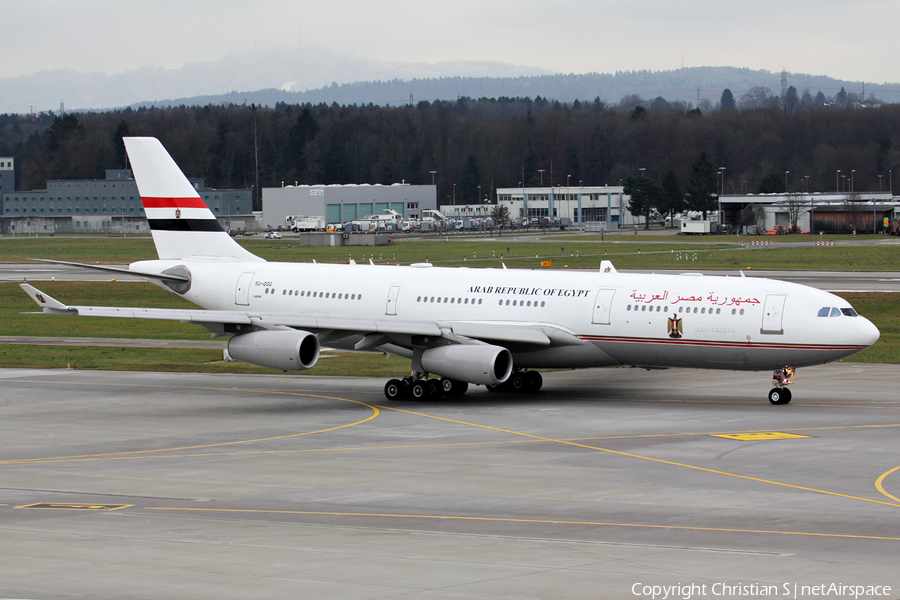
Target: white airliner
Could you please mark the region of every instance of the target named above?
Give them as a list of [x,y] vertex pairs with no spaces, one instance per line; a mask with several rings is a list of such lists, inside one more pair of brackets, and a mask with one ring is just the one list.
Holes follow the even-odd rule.
[[792,399],[788,387],[795,368],[840,360],[873,345],[879,337],[878,329],[838,296],[805,286],[767,279],[719,276],[622,274],[604,260],[598,273],[501,269],[436,268],[429,264],[398,266],[270,263],[241,248],[223,229],[159,141],[153,138],[124,138],[159,258],[121,268],[80,265],[144,277],[204,308],[183,310],[65,305],[25,283],[23,289],[49,314],[176,320],[201,324],[214,335],[232,335],[226,350],[232,358],[284,371],[310,369],[317,363],[321,344],[336,348],[385,352],[412,359],[412,376],[388,381],[384,393],[390,400],[464,394],[469,384],[485,385],[492,391],[526,392],[538,390],[543,382],[537,368],[580,368],[629,365],[650,368],[684,367],[709,369],[774,371],[770,403],[786,404]]

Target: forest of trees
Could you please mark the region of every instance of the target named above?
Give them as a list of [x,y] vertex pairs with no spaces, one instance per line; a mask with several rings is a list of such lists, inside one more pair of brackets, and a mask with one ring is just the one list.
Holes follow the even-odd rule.
[[278,104],[273,108],[239,105],[133,109],[81,114],[0,115],[0,155],[16,157],[19,190],[43,189],[47,180],[104,178],[105,169],[126,167],[122,135],[157,136],[189,177],[205,177],[209,186],[224,188],[274,187],[296,183],[431,183],[434,170],[439,204],[449,201],[456,183],[456,203],[475,202],[479,185],[484,196],[498,187],[537,186],[543,169],[543,185],[582,182],[586,185],[616,184],[642,174],[660,186],[668,179],[668,196],[691,192],[691,177],[702,154],[726,193],[760,192],[765,181],[786,180],[789,191],[835,191],[837,170],[854,174],[856,191],[887,189],[890,173],[900,162],[900,105],[860,105],[842,96],[841,102],[820,102],[808,94],[788,93],[783,101],[759,89],[757,98],[736,104],[729,91],[716,109],[704,113],[683,103],[626,97],[616,106],[599,101],[564,104],[539,98],[463,99],[398,107]]

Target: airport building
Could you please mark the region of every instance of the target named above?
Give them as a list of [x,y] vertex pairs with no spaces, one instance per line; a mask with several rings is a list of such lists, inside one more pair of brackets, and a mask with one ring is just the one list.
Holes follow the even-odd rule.
[[[105,180],[49,180],[45,190],[15,191],[13,168],[8,169],[11,183],[7,184],[6,169],[0,165],[0,197],[2,201],[2,215],[0,227],[4,233],[148,233],[149,228],[137,188],[129,170],[107,170]],[[252,190],[219,190],[206,187],[204,178],[188,179],[225,229],[257,228],[256,218],[252,210]],[[12,164],[12,159],[0,158],[0,164]]]
[[[497,205],[508,207],[510,220],[523,225],[546,219],[552,222],[558,219],[563,223],[566,218],[569,224],[578,226],[592,224],[607,231],[613,231],[621,227],[631,227],[644,224],[644,217],[632,215],[628,209],[629,196],[625,195],[622,186],[568,186],[509,188],[497,188]],[[496,204],[477,205],[443,205],[440,210],[445,216],[460,219],[488,218]]]
[[436,187],[432,185],[413,185],[402,183],[385,186],[365,184],[284,186],[279,188],[263,188],[262,226],[266,228],[284,227],[288,216],[323,217],[326,224],[345,223],[372,215],[382,214],[388,209],[395,211],[407,219],[421,219],[423,209],[436,209]]
[[[889,228],[884,219],[890,222],[900,213],[900,204],[890,191],[879,192],[835,192],[792,194],[746,194],[724,195],[720,196],[722,222],[729,225],[738,224],[743,228],[754,226],[749,221],[756,221],[755,227],[760,233],[780,227],[787,232],[794,219],[800,231],[818,233],[848,233],[855,230],[860,233],[882,232]],[[747,207],[756,207],[752,214],[747,211]]]

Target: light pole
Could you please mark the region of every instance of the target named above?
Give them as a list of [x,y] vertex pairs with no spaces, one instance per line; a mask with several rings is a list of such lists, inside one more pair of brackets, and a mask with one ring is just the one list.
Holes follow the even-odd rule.
[[805,192],[808,193],[809,193],[809,185],[808,187],[809,176],[807,175],[808,176],[804,176],[805,188]]
[[543,185],[543,173],[546,171],[543,169],[539,169],[538,171],[540,174],[540,182],[541,188]]
[[452,202],[455,207],[455,201],[456,197],[455,192],[456,187],[456,183],[453,183],[453,191],[452,198],[453,198]]
[[786,170],[785,173],[785,192],[787,192],[788,188],[788,174],[791,172]]
[[851,194],[854,190],[854,179],[855,169],[851,170],[850,187]]
[[879,191],[882,191],[883,187],[882,188],[883,178],[883,174],[879,174],[878,176],[879,182]]
[[428,172],[432,175],[432,184],[434,187],[435,183],[435,176],[437,173],[436,169]]
[[839,180],[841,171],[839,168],[836,173],[836,191],[841,191],[839,187]]
[[644,177],[645,175],[646,168],[639,168],[639,170],[641,173],[641,177]]
[[847,176],[845,175],[841,175],[841,192],[847,191],[846,190],[846,182]]
[[477,186],[478,190],[478,204],[482,204],[483,203],[481,197],[481,190],[482,186],[480,185]]

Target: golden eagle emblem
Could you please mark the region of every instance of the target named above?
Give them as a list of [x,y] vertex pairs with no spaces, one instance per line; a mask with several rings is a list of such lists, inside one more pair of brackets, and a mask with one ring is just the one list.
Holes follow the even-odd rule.
[[683,333],[682,319],[674,315],[668,318],[668,331],[669,337],[675,339],[679,339],[682,337]]
[[181,215],[181,210],[180,208],[176,208],[175,213],[175,217],[176,219],[180,219]]

